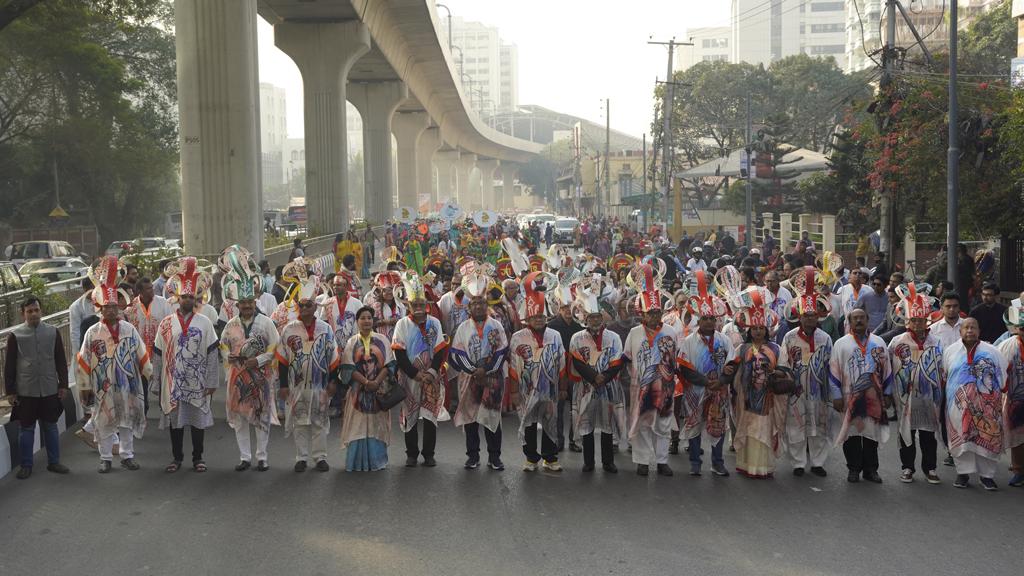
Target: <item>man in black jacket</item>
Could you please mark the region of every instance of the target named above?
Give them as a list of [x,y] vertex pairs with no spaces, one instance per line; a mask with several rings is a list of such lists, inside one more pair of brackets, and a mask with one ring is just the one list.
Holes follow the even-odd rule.
[[[548,323],[547,327],[559,333],[565,350],[569,349],[572,336],[584,328],[574,319],[569,302],[560,304],[558,315]],[[559,399],[557,410],[558,444],[559,452],[565,451],[564,432],[565,409],[571,404],[572,392],[572,383],[568,382],[568,399]],[[576,443],[570,422],[569,439],[569,449],[573,452],[582,452],[582,448]]]

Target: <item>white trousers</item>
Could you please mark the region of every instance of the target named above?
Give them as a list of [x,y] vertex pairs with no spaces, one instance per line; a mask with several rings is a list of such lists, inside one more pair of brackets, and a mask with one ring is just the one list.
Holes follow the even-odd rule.
[[131,429],[126,427],[118,427],[118,432],[114,433],[107,437],[98,440],[98,446],[101,460],[106,461],[112,461],[113,456],[112,451],[114,444],[119,444],[119,454],[122,461],[128,459],[134,458],[133,446],[134,444],[134,437]]
[[263,429],[245,424],[239,428],[235,429],[235,433],[240,455],[242,461],[252,462],[250,427],[255,429],[257,446],[256,451],[256,461],[267,461],[267,450],[269,438],[269,429]]
[[293,435],[297,452],[296,457],[296,461],[307,461],[311,452],[314,461],[326,460],[326,439],[328,427],[312,424],[314,425],[296,425],[293,431]]
[[970,452],[965,451],[959,456],[954,457],[954,461],[957,474],[977,474],[982,478],[994,478],[998,465],[998,461]]
[[668,464],[668,456],[669,438],[657,435],[649,427],[638,431],[636,437],[632,439],[632,457],[633,463],[643,465]]
[[831,450],[831,444],[826,437],[820,436],[812,436],[796,441],[791,441],[787,440],[786,446],[788,455],[793,462],[795,468],[807,468],[808,460],[808,451],[810,455],[810,465],[813,467],[824,467]]

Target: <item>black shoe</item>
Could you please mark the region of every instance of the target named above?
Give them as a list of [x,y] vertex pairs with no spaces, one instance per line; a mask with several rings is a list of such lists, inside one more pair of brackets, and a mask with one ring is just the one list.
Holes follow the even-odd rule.
[[112,468],[112,462],[105,460],[101,460],[100,464],[97,471],[101,474],[106,474],[110,472]]
[[406,460],[405,466],[408,467],[416,467],[418,464],[418,457],[414,456],[409,456]]
[[863,478],[867,481],[874,483],[878,483],[879,484],[883,482],[882,478],[881,478],[876,471],[865,471],[863,474]]
[[649,466],[647,465],[646,465],[641,464],[637,465],[637,474],[640,476],[648,476],[649,472]]
[[294,467],[294,471],[298,473],[304,472],[307,468],[307,462],[304,460],[295,463]]
[[848,474],[848,479],[847,477],[848,482],[853,483],[858,483],[860,480],[860,472],[850,471]]
[[129,458],[121,461],[121,467],[126,469],[130,471],[136,471],[140,469],[139,465],[134,458]]
[[980,479],[980,483],[986,491],[995,491],[998,489],[997,485],[994,480],[995,479],[982,477]]
[[318,460],[315,466],[316,471],[325,472],[329,471],[330,467],[326,460]]
[[951,455],[947,455],[947,457],[943,460],[943,464],[946,466],[954,466],[954,461],[952,456]]
[[811,467],[811,473],[817,476],[822,477],[827,477],[828,473],[824,468],[819,466]]
[[675,455],[679,453],[679,440],[674,440],[670,442],[668,453],[671,455]]
[[436,465],[436,461],[434,457],[432,456],[424,456],[423,466],[426,467],[435,467]]
[[70,472],[69,468],[64,465],[60,463],[47,464],[47,470],[50,472],[60,474],[66,474]]
[[668,464],[657,464],[657,474],[663,476],[670,477],[674,475],[672,470]]
[[569,447],[570,452],[581,453],[582,449],[577,443],[573,441],[574,442],[570,442]]
[[32,467],[20,467],[16,475],[16,479],[26,479],[30,477],[32,473]]
[[479,467],[480,463],[479,459],[473,458],[468,458],[464,464],[464,468],[468,470],[476,469]]
[[593,472],[595,469],[595,465],[592,463],[587,463],[583,465],[582,471],[586,473]]
[[264,472],[268,470],[269,470],[269,466],[265,460],[259,460],[255,469],[257,471]]
[[798,467],[793,469],[793,475],[796,477],[800,477],[804,476],[805,471],[803,467]]
[[969,476],[965,474],[958,474],[953,484],[954,487],[963,489],[968,487],[969,483]]
[[489,460],[487,465],[489,469],[496,471],[502,471],[506,469],[502,461],[499,459],[497,460]]
[[618,472],[618,470],[617,466],[613,463],[607,463],[602,466],[603,470],[608,473],[613,473],[613,474]]
[[242,460],[234,469],[236,470],[234,471],[244,471],[250,468],[251,467],[251,463],[250,462],[246,460]]

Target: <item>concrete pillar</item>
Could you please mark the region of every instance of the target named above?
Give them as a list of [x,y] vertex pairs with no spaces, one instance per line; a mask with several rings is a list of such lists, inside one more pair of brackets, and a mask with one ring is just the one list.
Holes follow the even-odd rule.
[[[904,270],[910,270],[908,263],[911,262],[916,262],[916,226],[908,226],[905,232],[904,245]],[[908,277],[907,280],[916,280],[912,277]],[[923,269],[920,273],[923,277],[924,271]],[[915,265],[915,275],[918,273]]]
[[197,255],[216,255],[226,246],[241,242],[261,259],[263,251],[263,238],[256,27],[256,0],[226,0],[218,3],[201,0],[175,0],[175,18],[179,112],[183,241],[187,253]]
[[399,206],[419,207],[419,196],[425,192],[419,188],[420,182],[418,175],[419,164],[418,159],[418,140],[429,125],[429,115],[425,112],[413,112],[395,113],[392,119],[392,130],[397,146],[397,186]]
[[346,89],[348,73],[353,63],[370,49],[370,35],[365,25],[357,21],[325,23],[282,22],[275,25],[275,44],[293,60],[302,74],[304,95],[304,125],[307,217],[310,234],[322,235],[347,230],[351,221],[349,192],[347,188],[347,164],[348,154],[346,124]]
[[822,250],[835,252],[836,232],[836,217],[833,215],[822,215]]
[[435,189],[436,184],[433,161],[435,153],[443,144],[439,127],[431,127],[423,131],[418,139],[416,156],[417,164],[417,190],[419,194],[428,194],[432,205],[430,209],[434,209],[434,205],[438,202],[439,188]]
[[457,200],[457,185],[456,180],[460,154],[458,150],[446,150],[435,153],[434,159],[437,170],[437,202],[453,201]]
[[803,233],[807,232],[809,236],[813,233],[812,225],[813,215],[811,214],[804,214],[802,213],[798,215],[799,228],[799,234],[796,241],[799,241],[803,237]]
[[366,219],[371,222],[382,223],[393,217],[395,208],[393,199],[395,191],[394,166],[392,152],[391,131],[393,114],[401,102],[408,98],[408,89],[404,82],[398,81],[350,84],[348,92],[349,101],[357,108],[361,115],[363,127],[364,182],[366,214]]
[[500,162],[496,159],[479,160],[477,166],[480,171],[481,177],[481,185],[480,204],[483,209],[496,210],[500,210],[494,188],[494,174]]
[[500,197],[501,201],[500,203],[501,209],[506,211],[515,208],[514,199],[515,195],[514,182],[515,176],[518,170],[518,165],[508,162],[502,162],[498,173],[501,175],[502,185]]
[[792,229],[792,213],[780,213],[779,218],[779,239],[780,247],[783,253],[787,252],[791,250]]
[[[473,170],[476,166],[477,156],[476,154],[461,151],[458,163],[456,167],[457,181],[457,201],[464,211],[471,211],[474,204],[473,200],[474,198],[473,192],[474,188],[478,191],[480,186],[473,186]],[[480,203],[476,195],[477,200],[476,204]]]

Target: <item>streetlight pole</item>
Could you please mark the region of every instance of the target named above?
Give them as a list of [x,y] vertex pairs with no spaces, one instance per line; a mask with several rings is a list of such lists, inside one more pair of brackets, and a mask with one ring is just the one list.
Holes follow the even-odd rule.
[[448,41],[449,53],[451,53],[453,44],[452,41],[452,14],[449,8],[444,4],[439,3],[435,3],[436,8],[443,8],[447,12],[448,30]]
[[[606,126],[605,140],[604,185],[604,193],[606,201],[611,204],[610,180],[610,99],[605,98]],[[601,206],[601,214],[607,216],[608,206]]]
[[959,231],[958,225],[959,205],[958,183],[959,173],[958,102],[957,98],[958,8],[958,0],[950,0],[949,63],[948,96],[949,101],[948,118],[947,183],[947,279],[954,283],[955,290],[964,298],[966,294],[959,292],[968,288],[958,285],[958,253]]
[[748,249],[752,247],[753,232],[752,227],[752,193],[751,174],[754,164],[751,157],[752,149],[751,134],[752,130],[751,109],[751,96],[748,90],[746,105],[746,143],[747,169],[745,189],[745,211],[746,215],[745,222],[745,245]]
[[662,107],[663,123],[662,132],[662,169],[664,197],[663,210],[663,220],[667,224],[669,209],[669,198],[671,183],[670,164],[671,134],[671,119],[674,103],[674,87],[673,64],[675,46],[693,46],[692,42],[676,42],[673,37],[668,43],[649,41],[648,44],[663,45],[668,45],[668,58],[666,78],[667,84]]

